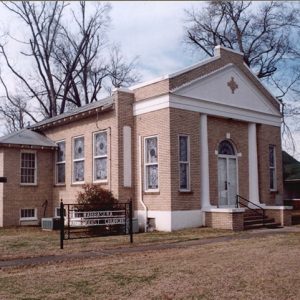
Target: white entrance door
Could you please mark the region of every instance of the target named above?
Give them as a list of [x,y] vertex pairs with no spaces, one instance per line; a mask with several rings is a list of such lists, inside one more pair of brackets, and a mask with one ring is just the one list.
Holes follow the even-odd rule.
[[219,202],[219,206],[234,206],[237,192],[237,168],[236,157],[227,155],[219,155],[218,160],[218,182]]

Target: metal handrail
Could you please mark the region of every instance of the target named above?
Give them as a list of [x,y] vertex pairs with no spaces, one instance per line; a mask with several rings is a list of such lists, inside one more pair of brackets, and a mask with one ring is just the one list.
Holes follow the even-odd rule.
[[[251,210],[255,212],[257,214],[261,216],[262,216],[263,220],[263,227],[265,224],[265,211],[262,207],[251,201],[239,195],[236,195],[236,208],[240,207],[238,206],[240,205],[246,207]],[[252,208],[247,205],[246,205],[239,200],[241,199],[247,202],[248,205],[249,203],[255,206],[262,211],[261,213],[256,210],[257,209]]]

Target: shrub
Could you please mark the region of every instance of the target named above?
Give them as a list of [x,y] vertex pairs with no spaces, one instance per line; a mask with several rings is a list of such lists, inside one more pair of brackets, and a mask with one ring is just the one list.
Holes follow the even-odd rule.
[[77,201],[80,205],[79,209],[90,210],[100,210],[111,209],[116,205],[117,201],[117,200],[110,191],[104,189],[98,186],[90,184],[87,184],[83,185],[83,191],[78,193],[77,197]]

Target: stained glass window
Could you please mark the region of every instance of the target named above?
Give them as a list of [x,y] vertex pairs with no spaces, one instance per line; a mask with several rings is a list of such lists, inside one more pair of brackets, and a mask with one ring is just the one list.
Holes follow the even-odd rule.
[[270,179],[269,184],[270,190],[276,190],[276,169],[275,152],[275,146],[273,145],[269,145],[269,181]]
[[108,156],[107,133],[108,132],[104,131],[103,132],[99,132],[94,134],[94,181],[100,181],[107,180],[107,162]]
[[57,152],[56,163],[56,183],[60,184],[64,184],[65,182],[65,141],[62,141],[57,143],[58,148]]
[[36,182],[36,153],[32,152],[22,152],[21,155],[21,183],[24,184],[35,184]]
[[235,151],[233,146],[229,141],[225,140],[223,141],[219,144],[218,153],[218,154],[229,155],[235,155]]
[[190,188],[190,171],[189,146],[189,136],[179,136],[179,161],[180,181],[180,190],[189,190]]
[[83,182],[84,180],[84,137],[76,137],[78,138],[74,138],[73,149],[73,181],[76,182]]
[[146,185],[146,190],[157,190],[159,186],[158,181],[158,156],[157,141],[157,137],[151,137],[145,139],[145,169],[146,167],[145,173],[146,181],[145,179]]

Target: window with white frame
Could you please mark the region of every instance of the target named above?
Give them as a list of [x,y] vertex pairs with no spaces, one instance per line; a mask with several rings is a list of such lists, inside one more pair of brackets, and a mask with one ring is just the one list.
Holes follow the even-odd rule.
[[189,136],[185,135],[180,135],[179,138],[179,163],[180,183],[180,187],[179,185],[180,190],[185,191],[189,191],[190,189],[190,165],[189,140]]
[[36,184],[36,153],[31,151],[32,152],[22,151],[21,154],[21,181],[20,179],[21,184],[28,185]]
[[37,209],[35,208],[23,208],[25,209],[21,209],[20,214],[20,220],[36,220],[37,218]]
[[93,177],[94,181],[106,181],[108,177],[108,152],[107,135],[107,131],[104,131],[100,132],[94,133],[93,145],[93,168],[94,172]]
[[84,154],[84,137],[77,137],[73,139],[73,182],[83,182],[84,180],[84,159],[85,161]]
[[64,184],[65,182],[65,141],[59,141],[61,142],[57,142],[58,150],[57,149],[56,162],[56,183],[59,184]]
[[276,185],[276,157],[275,146],[273,145],[269,145],[269,177],[270,181],[269,184],[270,190],[276,190],[277,186]]
[[158,139],[155,135],[154,137],[151,137],[145,138],[145,153],[144,157],[145,173],[145,185],[146,191],[149,190],[158,190],[159,186],[158,181]]

